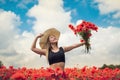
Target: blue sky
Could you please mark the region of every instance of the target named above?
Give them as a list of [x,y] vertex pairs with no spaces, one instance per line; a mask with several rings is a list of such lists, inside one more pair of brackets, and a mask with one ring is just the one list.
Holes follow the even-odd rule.
[[[112,17],[111,17],[113,13],[114,13],[116,12],[112,12],[108,14],[105,14],[101,15],[99,10],[98,9],[98,4],[97,6],[98,3],[94,1],[96,0],[63,0],[63,7],[65,11],[71,11],[71,18],[72,16],[71,22],[75,23],[77,20],[81,19],[85,20],[90,21],[98,25],[99,26],[105,27],[108,26],[114,26],[119,27],[120,23],[120,22],[119,18],[115,19]],[[36,0],[29,0],[25,1],[21,0],[11,0],[3,1],[5,0],[0,0],[0,9],[6,10],[7,11],[11,11],[20,16],[20,18],[22,22],[22,24],[18,27],[22,30],[21,31],[25,30],[30,31],[32,26],[33,26],[32,24],[28,24],[27,21],[29,19],[35,20],[35,19],[30,17],[26,15],[29,9],[35,5],[39,4],[38,3],[38,1]],[[111,23],[112,22],[114,23]]]
[[[80,67],[82,67],[86,65],[89,66],[101,66],[104,64],[119,64],[120,58],[120,38],[118,38],[120,35],[120,0],[117,0],[113,2],[113,0],[0,0],[0,37],[0,44],[1,42],[0,49],[0,60],[7,66],[8,66],[12,65],[16,67],[20,67],[24,66],[38,68],[44,66],[44,67],[48,67],[49,66],[47,63],[46,57],[41,57],[30,50],[31,45],[36,35],[37,35],[45,30],[54,26],[56,28],[60,30],[61,34],[60,41],[59,39],[59,44],[60,46],[71,45],[79,42],[79,37],[76,37],[73,33],[68,27],[68,24],[72,23],[70,24],[76,25],[80,20],[84,20],[89,21],[95,24],[99,27],[98,32],[92,32],[93,35],[90,40],[92,45],[91,54],[87,55],[83,54],[84,46],[73,50],[69,52],[66,55],[66,67],[75,67],[78,63]],[[37,47],[40,48],[39,43],[39,39],[37,42]]]
[[[105,27],[108,26],[112,25],[110,26],[118,26],[119,28],[120,23],[118,23],[119,19],[120,18],[116,19],[115,19],[111,17],[114,12],[110,12],[109,14],[105,14],[101,15],[99,10],[98,7],[98,3],[94,1],[96,0],[71,0],[73,1],[67,0],[63,0],[65,1],[64,4],[64,8],[69,10],[73,10],[71,17],[72,15],[72,21],[75,22],[79,19],[87,20],[97,24],[97,25]],[[107,21],[103,21],[106,20],[111,20],[109,22]],[[116,22],[112,24],[110,22]]]

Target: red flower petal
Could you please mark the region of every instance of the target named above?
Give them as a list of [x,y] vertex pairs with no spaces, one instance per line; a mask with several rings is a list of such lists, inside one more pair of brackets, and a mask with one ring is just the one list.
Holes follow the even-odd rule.
[[85,42],[82,38],[80,41],[81,42]]

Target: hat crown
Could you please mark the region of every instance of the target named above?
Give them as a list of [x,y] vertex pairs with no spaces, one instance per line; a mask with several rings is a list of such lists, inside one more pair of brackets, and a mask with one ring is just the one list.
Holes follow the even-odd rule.
[[60,33],[56,28],[49,28],[51,29],[47,29],[43,34],[44,34],[40,39],[40,46],[42,49],[46,49],[47,47],[47,40],[50,35],[55,35],[56,38],[59,39]]

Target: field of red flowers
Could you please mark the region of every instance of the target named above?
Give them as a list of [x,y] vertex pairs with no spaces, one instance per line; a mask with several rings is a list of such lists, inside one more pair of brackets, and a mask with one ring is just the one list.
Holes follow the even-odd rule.
[[32,69],[25,68],[27,67],[17,68],[17,69],[12,66],[9,66],[9,68],[7,68],[4,66],[3,65],[0,69],[0,80],[120,80],[120,69],[116,68],[117,69],[104,68],[106,69],[100,69],[94,66],[92,67],[86,67],[86,66],[82,68],[65,68],[64,72],[58,68],[55,70],[53,70],[49,68],[43,68],[43,67],[38,69],[30,68]]

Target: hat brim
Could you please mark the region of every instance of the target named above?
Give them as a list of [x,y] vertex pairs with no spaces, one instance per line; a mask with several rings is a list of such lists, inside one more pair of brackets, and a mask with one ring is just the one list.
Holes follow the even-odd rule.
[[60,33],[57,29],[53,28],[51,28],[47,30],[43,33],[43,35],[40,39],[40,43],[39,43],[41,48],[43,49],[47,49],[47,40],[50,35],[54,35],[58,40],[60,36]]

